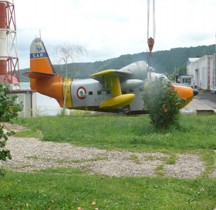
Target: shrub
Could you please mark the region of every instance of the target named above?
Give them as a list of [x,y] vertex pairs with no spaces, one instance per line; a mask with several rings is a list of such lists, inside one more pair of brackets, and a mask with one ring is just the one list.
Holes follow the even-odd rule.
[[[7,122],[14,118],[18,115],[18,112],[22,110],[22,109],[21,105],[15,103],[15,101],[17,97],[15,96],[10,96],[7,94],[11,91],[10,90],[9,86],[4,84],[0,83],[0,122]],[[4,126],[2,125],[0,125],[0,160],[6,161],[6,158],[11,158],[10,152],[9,150],[5,150],[6,141],[8,140],[8,136],[12,135],[14,131],[6,132],[3,130]]]
[[149,82],[145,84],[144,92],[143,96],[145,107],[148,111],[151,119],[152,124],[157,128],[167,129],[168,128],[172,125],[177,122],[180,107],[184,101],[184,100],[179,98],[176,91],[175,90],[172,86],[170,82],[165,81],[161,79],[156,79],[155,81]]

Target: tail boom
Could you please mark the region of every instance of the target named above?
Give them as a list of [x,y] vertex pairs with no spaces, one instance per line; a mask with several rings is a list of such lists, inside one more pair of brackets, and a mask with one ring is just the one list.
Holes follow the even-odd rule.
[[30,78],[30,85],[32,90],[36,90],[38,92],[42,94],[56,99],[61,107],[64,105],[63,87],[63,79],[61,75],[56,75],[51,78],[47,79],[34,79]]

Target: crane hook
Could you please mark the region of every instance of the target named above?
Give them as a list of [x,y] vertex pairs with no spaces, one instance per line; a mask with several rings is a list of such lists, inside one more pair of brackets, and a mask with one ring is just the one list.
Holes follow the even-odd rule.
[[[152,56],[152,51],[154,46],[155,40],[155,30],[156,26],[155,21],[155,0],[147,0],[147,40],[149,51],[149,55]],[[152,36],[149,36],[150,32],[149,34],[150,28],[152,29]],[[149,25],[151,21],[153,21],[152,22],[151,28]],[[152,8],[152,16],[151,14],[150,16],[150,11]],[[152,7],[150,10],[150,6],[152,3]],[[151,16],[151,18],[149,17]],[[150,22],[150,18],[151,20]]]
[[152,52],[154,45],[154,40],[151,36],[149,39],[148,37],[148,43],[149,51],[149,55],[152,56]]

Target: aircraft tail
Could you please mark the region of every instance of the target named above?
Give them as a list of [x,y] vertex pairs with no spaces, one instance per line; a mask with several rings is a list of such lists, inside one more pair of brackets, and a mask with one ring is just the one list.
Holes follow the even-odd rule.
[[30,50],[30,67],[31,71],[37,72],[48,73],[46,74],[51,74],[55,73],[52,65],[48,55],[47,51],[43,42],[40,38],[35,38],[37,39],[34,39],[31,45]]
[[44,44],[42,40],[39,38],[37,38],[33,40],[33,41],[30,48],[30,71],[25,73],[24,75],[30,78],[30,83],[31,89],[36,91],[42,94],[55,98],[59,103],[62,107],[63,101],[63,79],[61,75],[56,74],[50,60]]

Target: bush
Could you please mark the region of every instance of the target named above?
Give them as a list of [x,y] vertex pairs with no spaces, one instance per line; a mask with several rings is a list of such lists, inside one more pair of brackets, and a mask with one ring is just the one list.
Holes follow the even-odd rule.
[[[10,90],[9,86],[4,84],[0,83],[0,122],[7,122],[14,118],[18,115],[18,112],[22,110],[22,109],[21,105],[15,103],[15,101],[17,97],[15,96],[8,96],[8,94],[10,91]],[[10,151],[4,149],[5,146],[9,136],[13,134],[13,131],[7,132],[6,132],[3,130],[4,126],[2,125],[0,125],[0,160],[1,160],[5,161],[7,157],[8,158],[11,159]]]
[[149,115],[151,119],[152,124],[157,128],[167,129],[168,128],[172,125],[176,123],[178,118],[179,110],[184,100],[179,98],[176,91],[175,90],[172,86],[170,82],[165,81],[161,79],[156,79],[155,81],[149,82],[145,84],[144,92],[143,96],[145,107],[149,112]]

